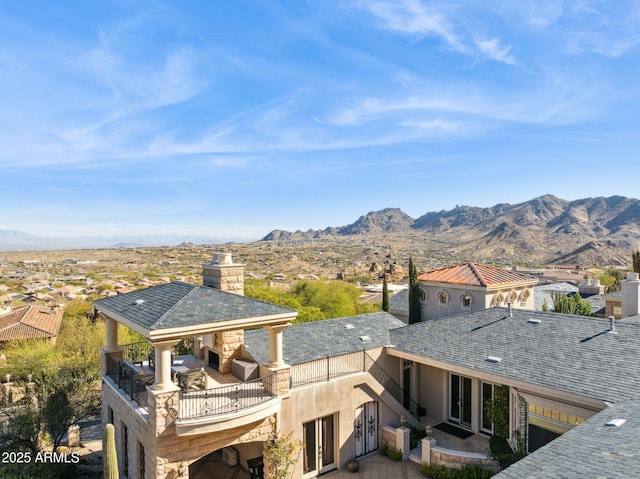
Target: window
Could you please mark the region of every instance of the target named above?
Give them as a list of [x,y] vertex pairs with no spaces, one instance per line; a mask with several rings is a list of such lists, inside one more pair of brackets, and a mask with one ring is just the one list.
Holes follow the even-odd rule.
[[437,296],[439,304],[443,306],[447,306],[448,304],[448,296],[446,292],[442,291],[440,291]]
[[426,302],[427,296],[427,294],[425,290],[421,288],[419,288],[419,300],[422,302]]
[[622,311],[621,306],[615,305],[614,305],[612,309],[613,316],[617,318],[622,316]]
[[138,449],[138,477],[143,478],[145,477],[145,450],[144,445],[139,442],[137,443]]
[[501,295],[503,294],[497,293],[493,298],[491,303],[491,307],[493,307],[500,306],[504,301],[504,297]]
[[123,472],[126,477],[129,473],[128,444],[129,446],[128,437],[128,426],[123,422],[121,423],[122,429],[122,445],[123,467]]
[[107,422],[113,425],[114,423],[114,413],[112,408],[110,407],[108,407],[107,412]]
[[517,298],[517,296],[515,292],[510,292],[507,296],[507,302],[513,304],[514,304]]
[[519,297],[520,299],[521,306],[526,306],[527,300],[528,300],[530,296],[530,292],[529,290],[525,290],[521,292]]
[[463,293],[460,297],[460,303],[462,308],[465,309],[469,309],[471,306],[472,300],[471,296],[467,293]]

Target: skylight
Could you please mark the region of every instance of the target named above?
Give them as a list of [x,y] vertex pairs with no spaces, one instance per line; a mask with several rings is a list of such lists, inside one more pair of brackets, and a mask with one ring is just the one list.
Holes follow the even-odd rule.
[[358,338],[362,341],[370,341],[371,339],[370,337],[365,335],[366,336],[361,336]]
[[486,361],[493,363],[500,363],[502,360],[502,358],[493,356],[490,356],[486,358]]
[[540,324],[541,322],[541,320],[539,319],[531,318],[526,322],[533,324]]
[[609,421],[605,424],[605,426],[610,427],[619,427],[623,425],[626,421],[627,420],[619,418],[617,419],[613,419]]
[[138,299],[132,302],[133,305],[140,305],[146,302],[142,299]]
[[345,324],[344,326],[345,328],[351,330],[349,329],[353,329],[356,327],[351,324]]

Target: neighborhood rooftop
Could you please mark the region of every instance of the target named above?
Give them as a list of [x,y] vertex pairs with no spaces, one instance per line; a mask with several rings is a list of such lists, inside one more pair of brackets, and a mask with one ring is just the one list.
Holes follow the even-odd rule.
[[435,283],[440,283],[484,287],[488,287],[496,285],[517,284],[521,284],[525,282],[537,283],[537,279],[532,278],[530,275],[493,267],[477,263],[470,262],[449,267],[437,269],[421,273],[418,277],[419,281]]

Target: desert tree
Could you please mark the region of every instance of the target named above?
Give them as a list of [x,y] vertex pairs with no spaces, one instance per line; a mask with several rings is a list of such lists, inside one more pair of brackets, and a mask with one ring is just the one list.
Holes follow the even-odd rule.
[[409,312],[408,323],[411,324],[417,323],[421,321],[420,289],[419,286],[417,268],[411,256],[409,262]]
[[389,294],[388,288],[386,270],[383,274],[382,298],[382,310],[388,313],[390,309]]

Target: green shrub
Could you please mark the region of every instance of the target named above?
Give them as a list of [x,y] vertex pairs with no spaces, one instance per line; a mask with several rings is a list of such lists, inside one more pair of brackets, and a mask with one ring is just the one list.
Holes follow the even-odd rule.
[[486,470],[474,465],[465,465],[461,468],[456,468],[439,465],[433,465],[421,464],[421,473],[430,479],[489,479],[494,474],[490,471]]
[[384,440],[379,449],[379,453],[384,456],[386,456],[395,461],[401,461],[402,459],[403,453],[401,449],[397,449],[388,445],[389,444]]
[[410,431],[410,449],[413,449],[418,446],[420,440],[426,437],[426,431],[423,429],[417,429],[413,427],[412,427]]

